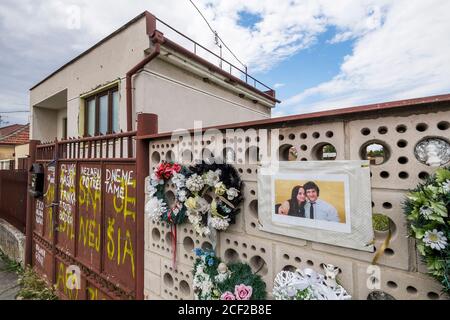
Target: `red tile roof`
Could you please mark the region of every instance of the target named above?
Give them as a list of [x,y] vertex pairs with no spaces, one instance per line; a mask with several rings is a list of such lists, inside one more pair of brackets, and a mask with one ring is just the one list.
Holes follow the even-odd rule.
[[3,127],[0,128],[0,139],[8,135],[9,135],[19,129],[23,127],[23,125],[17,124],[13,124],[11,125],[10,125]]
[[14,124],[6,127],[0,128],[0,145],[18,145],[25,144],[29,142],[29,124],[23,125]]

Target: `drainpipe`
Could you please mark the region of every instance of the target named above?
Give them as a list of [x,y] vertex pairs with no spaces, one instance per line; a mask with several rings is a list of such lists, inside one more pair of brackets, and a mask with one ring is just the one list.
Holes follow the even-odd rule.
[[130,70],[126,74],[126,97],[127,119],[127,131],[132,131],[132,112],[133,108],[132,97],[132,76],[135,74],[141,69],[148,63],[155,58],[160,54],[160,44],[162,44],[164,40],[163,34],[159,31],[155,31],[151,39],[155,46],[152,52],[140,62]]

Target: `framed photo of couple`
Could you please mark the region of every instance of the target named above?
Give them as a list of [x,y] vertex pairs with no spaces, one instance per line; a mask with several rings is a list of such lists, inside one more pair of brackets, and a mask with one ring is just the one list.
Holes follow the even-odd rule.
[[307,162],[280,162],[263,165],[258,172],[258,214],[260,222],[260,230],[292,237],[373,252],[373,246],[371,242],[373,238],[370,176],[369,161],[309,161]]

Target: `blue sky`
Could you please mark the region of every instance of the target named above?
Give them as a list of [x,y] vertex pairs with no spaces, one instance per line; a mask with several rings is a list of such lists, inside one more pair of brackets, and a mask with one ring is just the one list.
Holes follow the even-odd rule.
[[326,31],[318,36],[316,43],[310,47],[297,53],[283,61],[267,72],[259,72],[255,74],[256,78],[261,81],[276,87],[277,97],[281,100],[285,100],[299,92],[318,85],[332,78],[338,74],[340,66],[343,61],[345,56],[351,54],[353,41],[349,40],[335,44],[328,43],[334,36],[336,32],[335,28],[331,27]]
[[[283,101],[272,112],[273,117],[367,104],[450,93],[450,42],[448,38],[450,31],[450,1],[446,0],[277,0],[193,0],[214,29],[239,58],[249,67],[249,73],[259,80],[276,89],[278,98]],[[29,98],[28,89],[53,71],[109,34],[146,9],[198,42],[217,52],[213,34],[189,0],[148,1],[94,0],[1,0],[0,5],[0,112],[28,109]],[[9,122],[25,123],[30,120],[27,113],[0,113]],[[224,51],[225,58],[234,64],[240,65],[230,54]]]
[[[339,68],[345,56],[352,53],[352,41],[345,41],[333,44],[328,42],[336,35],[337,31],[335,27],[331,26],[318,36],[314,44],[307,48],[289,57],[266,72],[257,72],[253,74],[258,80],[268,85],[276,90],[278,99],[282,100],[287,99],[298,92],[317,85],[331,78],[339,73]],[[240,11],[238,14],[238,25],[250,29],[255,29],[255,25],[263,19],[261,15],[248,12],[249,11]],[[251,65],[249,71],[251,73]]]

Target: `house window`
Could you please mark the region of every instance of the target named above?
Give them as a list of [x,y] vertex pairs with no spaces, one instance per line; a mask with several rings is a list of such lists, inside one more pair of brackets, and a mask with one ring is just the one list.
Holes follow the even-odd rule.
[[94,136],[102,134],[108,134],[120,131],[119,130],[119,107],[118,88],[114,87],[91,96],[85,99],[85,135]]

